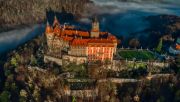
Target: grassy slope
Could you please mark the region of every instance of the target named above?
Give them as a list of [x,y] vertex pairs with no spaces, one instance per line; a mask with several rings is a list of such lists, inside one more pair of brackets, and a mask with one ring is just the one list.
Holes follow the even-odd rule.
[[121,57],[126,59],[126,58],[130,60],[133,60],[131,59],[136,58],[138,60],[142,60],[140,59],[145,60],[154,60],[155,58],[155,57],[151,52],[147,51],[140,51],[129,50],[125,51],[120,51],[119,54]]

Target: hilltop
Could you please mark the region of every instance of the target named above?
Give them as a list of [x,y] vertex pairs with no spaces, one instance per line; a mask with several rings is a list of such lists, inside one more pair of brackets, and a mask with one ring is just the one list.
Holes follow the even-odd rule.
[[68,12],[77,15],[83,12],[85,4],[90,0],[24,0],[26,1],[18,0],[1,0],[0,3],[0,29],[1,27],[0,31],[2,31],[6,30],[10,28],[14,28],[15,26],[22,25],[26,25],[35,24],[43,22],[46,18],[46,11],[49,10],[60,12],[62,11],[62,8],[66,10]]

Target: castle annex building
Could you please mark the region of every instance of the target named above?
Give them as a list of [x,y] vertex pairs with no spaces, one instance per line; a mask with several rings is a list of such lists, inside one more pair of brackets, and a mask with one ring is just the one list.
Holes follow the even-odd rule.
[[56,16],[55,15],[54,21],[52,26],[47,22],[45,33],[47,40],[48,51],[48,55],[50,55],[54,57],[59,58],[69,59],[70,61],[85,62],[99,61],[103,61],[107,60],[111,61],[113,60],[113,56],[116,52],[117,44],[117,38],[113,35],[107,32],[101,32],[99,28],[99,23],[96,18],[92,23],[92,27],[91,31],[86,31],[78,30],[71,26],[63,25],[60,24]]

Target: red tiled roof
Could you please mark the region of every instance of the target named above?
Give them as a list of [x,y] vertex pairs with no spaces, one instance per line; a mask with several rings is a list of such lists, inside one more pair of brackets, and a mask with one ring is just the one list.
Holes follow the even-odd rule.
[[107,39],[82,39],[76,38],[78,39],[74,39],[71,44],[73,46],[97,46],[95,47],[101,46],[114,47],[113,42],[111,40]]
[[116,40],[117,38],[113,35],[112,34],[108,36],[109,39]]
[[56,26],[54,29],[54,33],[58,34],[59,36],[61,32],[61,30],[60,26]]
[[89,43],[113,43],[113,41],[109,39],[93,39],[89,40]]
[[91,47],[114,47],[113,41],[109,39],[92,39],[90,40],[89,41],[88,46]]
[[73,37],[63,36],[60,37],[63,38],[64,41],[72,41],[73,39]]
[[108,32],[101,32],[98,34],[103,35],[108,34]]
[[74,39],[71,44],[73,46],[87,46],[88,45],[88,41],[91,39],[82,39],[76,38],[78,39]]
[[176,49],[179,50],[180,50],[180,44],[176,44]]
[[77,33],[79,36],[88,37],[90,36],[89,32],[85,31],[77,31]]
[[47,26],[45,30],[46,33],[53,33],[53,31],[52,27],[48,26]]
[[89,32],[85,31],[81,31],[73,30],[69,30],[65,29],[64,31],[63,29],[63,35],[69,35],[70,36],[74,35],[86,37],[89,37]]
[[63,34],[66,35],[73,35],[73,31],[71,30],[63,30]]
[[113,35],[109,35],[108,38],[109,39],[113,41],[115,43],[120,43],[120,41],[118,41],[118,39]]
[[[65,41],[69,41],[72,46],[93,46],[97,47],[99,46],[103,47],[101,46],[108,47],[114,47],[114,44],[112,44],[116,41],[117,43],[117,39],[116,37],[112,35],[108,35],[108,38],[99,39],[95,38],[82,39],[78,38],[74,38],[73,35],[75,35],[83,37],[90,37],[90,33],[87,31],[80,31],[72,29],[66,29],[62,30],[62,28],[58,25],[57,24],[53,30],[52,27],[48,26],[46,28],[46,32],[53,32],[55,33],[57,37],[61,38]],[[108,34],[108,32],[99,32],[101,36],[102,35]],[[58,22],[56,18],[54,22],[55,23],[57,23]]]
[[88,43],[88,47],[114,47],[114,44],[110,43]]

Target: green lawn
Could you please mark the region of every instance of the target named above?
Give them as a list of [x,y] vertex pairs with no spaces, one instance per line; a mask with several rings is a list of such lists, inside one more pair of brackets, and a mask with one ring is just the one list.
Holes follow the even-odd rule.
[[118,52],[118,53],[121,57],[125,59],[132,60],[134,58],[136,58],[136,60],[154,60],[156,58],[154,54],[149,51],[144,51],[130,50],[122,50]]
[[144,63],[135,63],[135,66],[134,64],[130,64],[126,65],[129,67],[127,68],[134,68],[132,67],[141,68],[139,67],[144,68],[146,67],[146,64]]

